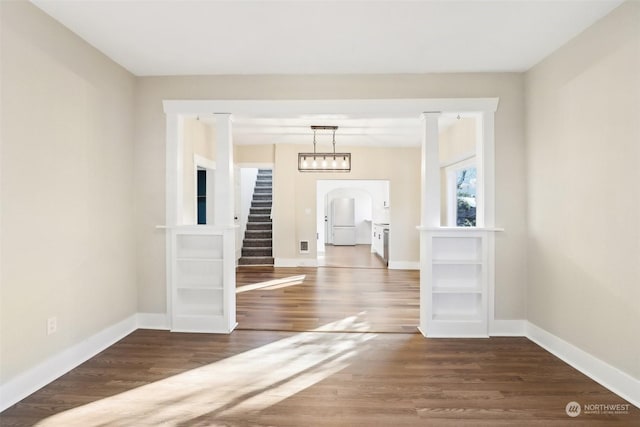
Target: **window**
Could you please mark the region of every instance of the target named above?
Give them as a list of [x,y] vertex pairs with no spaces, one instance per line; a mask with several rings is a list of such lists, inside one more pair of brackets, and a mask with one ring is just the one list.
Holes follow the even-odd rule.
[[475,165],[475,158],[470,160],[453,165],[447,168],[447,222],[449,226],[468,227],[476,227],[477,187],[477,169]]
[[207,170],[198,169],[197,172],[197,224],[206,224],[206,209],[207,179]]
[[476,226],[476,181],[477,171],[476,166],[462,169],[456,171],[456,225],[463,227]]

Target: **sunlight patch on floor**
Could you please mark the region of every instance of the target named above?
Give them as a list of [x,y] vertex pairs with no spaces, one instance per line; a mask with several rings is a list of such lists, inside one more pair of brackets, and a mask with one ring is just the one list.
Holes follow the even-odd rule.
[[[37,426],[91,426],[116,425],[121,426],[194,424],[211,425],[211,420],[233,415],[249,415],[253,412],[262,410],[298,393],[347,367],[354,356],[363,349],[362,345],[377,335],[369,333],[338,333],[304,332],[186,372],[60,413],[41,421]],[[352,316],[317,329],[325,331],[350,323],[358,324],[365,323],[357,316]]]
[[307,275],[299,275],[297,276],[292,276],[280,279],[275,279],[267,281],[246,285],[240,286],[236,288],[236,294],[253,290],[259,289],[270,290],[291,286],[298,285],[303,283]]
[[366,319],[367,311],[362,311],[356,315],[350,316],[340,320],[323,325],[315,329],[315,331],[330,332],[350,331],[361,332],[369,332],[371,329],[371,324]]

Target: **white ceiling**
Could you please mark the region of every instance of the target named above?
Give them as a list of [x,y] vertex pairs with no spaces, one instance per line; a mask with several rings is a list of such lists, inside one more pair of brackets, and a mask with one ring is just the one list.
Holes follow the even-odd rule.
[[[309,152],[313,147],[313,132],[310,125],[338,126],[336,133],[336,150],[340,151],[340,147],[363,146],[382,146],[403,147],[420,146],[422,139],[422,121],[419,116],[409,117],[382,118],[378,117],[363,117],[351,115],[304,115],[296,117],[260,118],[237,115],[233,115],[233,138],[234,144],[242,145],[259,144],[303,144],[308,145]],[[458,117],[465,118],[474,117],[473,113],[443,113],[439,120],[439,127],[441,132],[457,121]],[[332,138],[332,131],[318,131],[316,140],[318,144],[318,150],[326,150],[331,148]],[[213,126],[214,121],[212,116],[202,116],[197,119]]]
[[[511,71],[527,70],[622,2],[618,0],[587,1],[583,0],[435,1],[335,1],[305,0],[283,1],[263,0],[259,1],[117,0],[89,1],[32,0],[33,3],[135,75],[282,74],[403,73]],[[296,143],[312,145],[311,125],[338,125],[337,147],[358,145],[379,146],[418,146],[421,141],[421,123],[418,117],[371,117],[348,115],[302,115],[295,117],[246,117],[234,115],[234,144]],[[455,122],[458,112],[451,112],[440,119],[441,128]],[[330,144],[331,136],[318,134],[318,144]]]
[[268,74],[412,73],[449,72],[525,71],[618,5],[623,0],[587,0],[419,1],[270,1],[157,1],[119,1],[113,0],[91,1],[31,0],[40,8],[118,63],[137,75]]
[[[362,118],[342,116],[331,117],[326,115],[321,118],[312,116],[293,118],[263,118],[259,119],[238,117],[234,117],[233,126],[233,136],[235,144],[268,144],[283,143],[308,144],[308,151],[312,151],[313,135],[310,125],[338,126],[336,133],[336,150],[340,151],[340,147],[361,145],[374,146],[418,146],[421,142],[421,122],[419,117],[386,119],[382,118]],[[326,150],[331,147],[332,135],[331,131],[317,131],[317,137],[318,149]]]

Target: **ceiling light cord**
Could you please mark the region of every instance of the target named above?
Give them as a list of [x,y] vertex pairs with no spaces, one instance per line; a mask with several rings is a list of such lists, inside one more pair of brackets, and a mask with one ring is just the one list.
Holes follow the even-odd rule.
[[313,138],[314,154],[314,159],[315,161],[316,147],[316,129],[313,129]]
[[335,137],[336,129],[333,129],[333,136],[332,141],[333,147],[334,161],[335,159],[335,152],[336,154],[335,145],[336,144]]

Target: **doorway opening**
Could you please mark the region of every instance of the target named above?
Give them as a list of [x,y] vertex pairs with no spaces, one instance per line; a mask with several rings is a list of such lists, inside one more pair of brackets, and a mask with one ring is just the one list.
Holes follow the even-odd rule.
[[[450,296],[431,295],[431,282],[422,277],[434,263],[421,238],[442,228],[441,216],[446,216],[441,177],[443,164],[438,157],[438,117],[449,111],[457,121],[469,114],[477,114],[480,120],[475,128],[482,144],[476,155],[477,186],[473,202],[467,192],[449,199],[476,204],[476,227],[479,232],[491,231],[494,224],[493,117],[498,101],[494,98],[478,99],[440,99],[257,101],[215,100],[164,101],[167,118],[167,225],[167,310],[171,315],[172,329],[229,333],[239,322],[245,323],[244,313],[254,317],[254,323],[262,328],[288,330],[313,330],[324,325],[342,324],[342,320],[368,325],[370,331],[378,330],[379,319],[387,316],[390,304],[403,310],[410,306],[411,313],[403,313],[401,322],[415,328],[417,310],[421,327],[431,320],[429,300],[451,300]],[[405,150],[383,155],[373,174],[394,181],[394,211],[388,222],[380,221],[381,225],[389,224],[388,254],[392,269],[318,268],[313,240],[326,237],[326,228],[319,229],[313,219],[315,177],[296,175],[291,162],[297,150],[289,144],[300,144],[300,133],[295,129],[319,117],[327,121],[326,111],[333,111],[329,119],[352,122],[354,127],[370,127],[372,132],[351,131],[344,139],[358,152],[358,145],[377,145]],[[287,269],[269,269],[286,277],[270,277],[271,286],[237,294],[236,287],[246,280],[253,285],[268,281],[260,271],[254,270],[244,276],[236,275],[233,184],[234,136],[244,144],[273,144],[272,150],[254,150],[248,158],[267,158],[278,166],[281,188],[273,189],[277,199],[283,195],[275,213],[283,216],[274,224],[276,265]],[[193,227],[185,214],[189,207],[184,201],[189,186],[185,186],[188,155],[183,155],[184,129],[192,120],[208,115],[213,117],[215,138],[215,158],[218,164],[215,197],[216,209],[213,227]],[[208,305],[202,305],[202,298],[181,298],[196,293],[182,273],[183,263],[201,261],[182,258],[186,250],[199,255],[201,241],[207,242],[206,255],[222,267],[198,272],[198,280],[207,280],[207,287],[196,291],[209,297]],[[493,319],[493,245],[488,243],[480,290],[478,318]],[[380,298],[376,285],[392,285],[390,291],[396,293],[398,283],[407,281],[410,296],[397,305],[398,297]],[[362,311],[363,296],[370,296],[379,302]],[[236,295],[254,295],[244,306],[236,303]],[[260,319],[244,309],[258,306],[264,309]],[[361,177],[366,165],[353,168],[352,176]],[[272,126],[271,132],[256,132],[256,127]],[[307,293],[298,294],[309,283],[311,274],[315,275]],[[261,135],[256,142],[246,142],[250,135]],[[198,319],[190,318],[192,308],[198,310]],[[444,306],[439,308],[445,318],[450,314]],[[297,245],[304,240],[309,243],[305,249]],[[279,298],[280,294],[289,297],[288,303]],[[303,324],[307,320],[316,322],[316,326]],[[345,300],[354,303],[351,307],[344,307]],[[184,234],[198,239],[177,238]],[[305,277],[290,282],[287,277]],[[348,319],[334,319],[349,313]],[[230,122],[234,116],[233,136]],[[192,196],[191,209],[197,204]],[[391,164],[400,159],[399,167]],[[381,126],[370,126],[374,120]],[[391,126],[398,132],[388,132]],[[466,233],[475,229],[467,227]]]
[[272,215],[273,195],[273,169],[271,165],[262,167],[248,166],[236,166],[235,171],[236,188],[235,193],[236,229],[236,257],[237,265],[248,266],[273,266],[274,262],[273,253]]
[[390,197],[388,180],[318,180],[316,184],[317,190],[316,213],[317,241],[317,267],[377,268],[382,269],[387,268],[389,259]]
[[[214,224],[215,186],[215,162],[197,154],[193,154],[194,182],[192,191],[185,190],[185,196],[193,198],[191,202],[195,204],[193,211],[194,215],[189,218],[190,223],[199,225]],[[184,180],[186,185],[191,185],[188,180]]]

